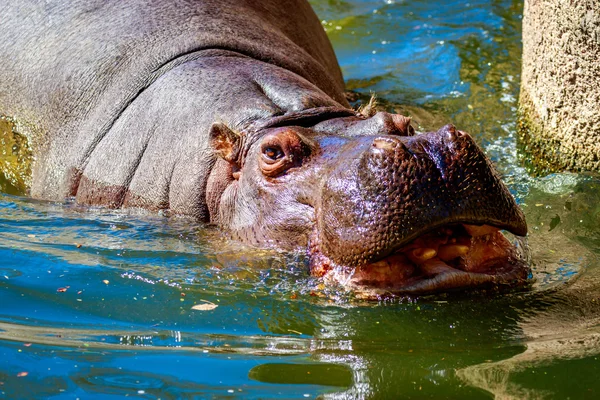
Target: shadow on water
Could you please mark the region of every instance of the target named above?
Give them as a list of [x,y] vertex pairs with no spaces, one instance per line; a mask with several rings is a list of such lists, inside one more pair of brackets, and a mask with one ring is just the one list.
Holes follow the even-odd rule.
[[8,194],[0,194],[0,304],[0,395],[12,398],[120,398],[126,396],[167,399],[221,397],[258,398],[492,398],[596,398],[600,389],[598,378],[600,277],[597,258],[600,251],[600,180],[594,175],[560,174],[531,178],[518,160],[515,118],[519,79],[521,1],[447,2],[439,5],[424,1],[316,1],[312,2],[334,44],[350,88],[364,99],[377,92],[383,108],[411,115],[422,130],[432,130],[450,121],[471,133],[493,159],[527,216],[535,282],[532,288],[504,295],[479,294],[371,303],[358,302],[339,288],[327,287],[308,275],[303,254],[283,254],[246,248],[224,239],[217,230],[186,221],[134,211],[113,211],[37,201]]

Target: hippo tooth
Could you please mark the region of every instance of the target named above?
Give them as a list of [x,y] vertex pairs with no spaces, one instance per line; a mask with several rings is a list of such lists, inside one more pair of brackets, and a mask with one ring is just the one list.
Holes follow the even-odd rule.
[[395,254],[371,264],[369,266],[373,268],[384,268],[388,269],[402,266],[406,266],[407,260],[403,255],[399,254]]
[[487,225],[478,226],[476,225],[469,225],[465,224],[463,225],[465,229],[469,234],[470,235],[474,237],[482,236],[492,234],[498,231],[498,229],[494,227]]
[[452,244],[448,245],[440,246],[438,252],[438,256],[441,260],[445,261],[449,261],[458,257],[466,255],[469,251],[469,246],[457,244]]
[[390,265],[388,261],[384,259],[370,264],[369,266],[374,269],[385,268],[389,268]]
[[418,248],[416,249],[415,249],[410,252],[411,260],[414,262],[419,263],[424,262],[437,256],[437,252],[435,249],[431,248]]

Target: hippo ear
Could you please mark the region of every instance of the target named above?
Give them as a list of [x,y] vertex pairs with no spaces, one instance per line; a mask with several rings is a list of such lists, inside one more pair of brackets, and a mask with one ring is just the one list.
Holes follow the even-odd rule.
[[393,114],[392,117],[394,124],[402,136],[415,136],[415,131],[411,124],[411,119],[412,118],[397,114]]
[[217,155],[229,162],[235,162],[239,150],[240,136],[224,124],[222,123],[213,123],[210,129],[210,144]]

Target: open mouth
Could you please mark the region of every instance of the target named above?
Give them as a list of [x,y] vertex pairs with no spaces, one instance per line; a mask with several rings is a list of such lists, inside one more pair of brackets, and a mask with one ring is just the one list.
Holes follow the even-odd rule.
[[529,268],[524,255],[497,228],[487,225],[480,226],[463,224],[454,224],[435,229],[402,246],[386,257],[366,265],[351,268],[337,265],[320,254],[312,259],[312,273],[335,281],[354,290],[360,297],[373,298],[388,295],[418,295],[451,291],[458,289],[467,289],[487,287],[512,287],[519,286],[527,282]]

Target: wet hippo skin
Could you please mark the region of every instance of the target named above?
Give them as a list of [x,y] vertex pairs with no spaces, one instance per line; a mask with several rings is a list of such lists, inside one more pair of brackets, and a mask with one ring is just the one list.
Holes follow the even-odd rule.
[[31,138],[35,159],[30,196],[57,201],[73,196],[81,204],[114,207],[138,207],[184,215],[222,226],[233,238],[255,246],[307,250],[313,273],[360,287],[374,288],[377,296],[392,293],[416,294],[486,285],[512,285],[526,281],[527,267],[497,229],[526,234],[524,216],[482,152],[468,135],[448,125],[435,132],[416,135],[407,117],[383,113],[364,115],[351,109],[344,97],[343,80],[333,50],[314,12],[305,1],[133,1],[122,2],[88,1],[55,2],[25,1],[3,4],[0,55],[5,62],[0,83],[0,114],[16,119],[21,130]]

